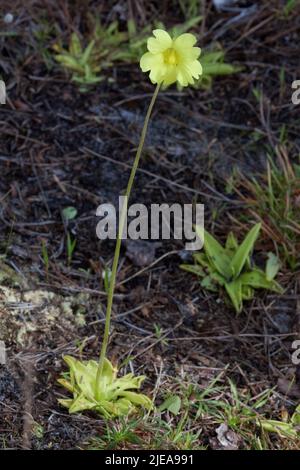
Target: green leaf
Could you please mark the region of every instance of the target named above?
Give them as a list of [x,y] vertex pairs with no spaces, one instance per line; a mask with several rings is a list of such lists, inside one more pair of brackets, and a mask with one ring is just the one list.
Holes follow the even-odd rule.
[[204,288],[211,291],[216,292],[218,291],[217,287],[210,275],[208,275],[204,277],[200,284]]
[[259,233],[261,227],[261,223],[258,223],[251,229],[242,243],[237,250],[232,260],[231,265],[235,279],[239,276],[243,268],[248,257],[253,249],[254,245]]
[[163,411],[167,410],[173,414],[177,416],[179,412],[181,407],[181,401],[180,397],[176,395],[173,395],[169,397],[160,405],[159,410],[159,411]]
[[202,267],[198,265],[193,265],[183,264],[179,266],[181,267],[180,268],[185,271],[189,272],[201,277],[205,276],[205,273]]
[[[227,279],[230,279],[232,275],[232,272],[230,268],[230,258],[226,254],[224,248],[220,245],[218,241],[206,231],[204,231],[204,247],[206,254],[210,261],[217,271]],[[198,228],[196,225],[196,231],[198,234]]]
[[296,438],[300,435],[299,434],[292,424],[274,420],[258,420],[258,424],[266,431],[276,433],[282,437],[289,438]]
[[64,208],[62,211],[63,218],[67,221],[71,220],[75,218],[77,214],[77,209],[74,207],[71,206]]
[[131,403],[135,405],[139,405],[144,407],[148,409],[150,409],[152,405],[152,401],[145,395],[130,391],[124,391],[119,394],[121,397],[122,395]]
[[261,288],[271,290],[282,294],[283,290],[281,286],[274,280],[271,281],[267,280],[266,275],[264,272],[256,268],[257,269],[254,269],[250,272],[242,274],[239,279],[243,285],[246,285],[255,288]]
[[130,38],[135,37],[137,33],[137,29],[136,24],[134,20],[135,19],[129,19],[127,22],[127,29],[129,37]]
[[195,253],[193,256],[195,262],[206,268],[212,267],[211,266],[211,265],[208,258],[207,257],[205,253]]
[[202,56],[201,57],[201,63],[205,64],[216,63],[223,60],[225,55],[223,51],[216,51],[212,52],[204,52]]
[[251,300],[253,298],[254,294],[254,289],[251,287],[247,285],[242,285],[242,299],[245,300]]
[[76,57],[77,56],[81,55],[82,51],[81,43],[79,38],[77,34],[75,33],[74,33],[71,35],[69,48],[70,52],[71,55]]
[[60,63],[66,67],[67,68],[80,72],[82,69],[80,65],[76,59],[66,54],[66,55],[61,54],[57,54],[55,57],[56,61]]
[[232,231],[228,235],[225,246],[225,250],[227,255],[229,256],[233,256],[237,250],[238,248],[238,243]]
[[227,283],[225,284],[225,288],[227,292],[237,313],[240,313],[242,309],[243,304],[242,303],[242,285],[239,279],[231,282],[232,283]]
[[210,273],[209,275],[213,281],[214,281],[222,286],[224,286],[226,283],[226,279],[215,270],[210,269],[209,271]]
[[95,45],[95,41],[93,39],[86,48],[83,54],[80,59],[80,63],[84,65],[86,65],[89,59]]
[[242,67],[236,66],[234,66],[230,64],[221,63],[211,64],[205,64],[204,62],[203,67],[203,74],[213,76],[221,76],[230,75],[234,73],[236,73],[242,70]]
[[204,16],[196,16],[179,25],[175,25],[171,30],[171,36],[175,38],[182,34],[186,33],[188,31],[192,28],[197,25],[202,21],[203,17]]
[[300,405],[298,405],[296,409],[291,418],[291,423],[296,426],[300,426]]
[[269,281],[273,280],[276,276],[279,270],[280,266],[280,262],[278,258],[274,253],[270,252],[268,254],[268,259],[266,265],[266,279]]

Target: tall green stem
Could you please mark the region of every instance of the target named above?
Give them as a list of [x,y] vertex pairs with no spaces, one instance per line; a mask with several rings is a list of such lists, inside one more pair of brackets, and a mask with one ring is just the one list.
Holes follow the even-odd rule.
[[100,354],[96,380],[96,397],[100,389],[98,386],[103,369],[109,337],[113,300],[115,288],[117,271],[120,252],[122,235],[127,212],[127,207],[131,192],[135,176],[139,163],[144,144],[148,126],[153,107],[154,106],[159,90],[160,86],[158,83],[152,97],[145,119],[137,152],[133,163],[125,195],[125,204],[122,206],[117,236],[112,269],[110,280],[107,303],[105,327],[103,341]]

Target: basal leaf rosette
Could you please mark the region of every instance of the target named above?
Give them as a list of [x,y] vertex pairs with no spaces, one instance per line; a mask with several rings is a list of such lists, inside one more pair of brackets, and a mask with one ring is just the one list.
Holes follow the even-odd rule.
[[89,410],[93,410],[99,413],[106,418],[110,418],[122,416],[130,414],[136,411],[139,406],[149,409],[152,409],[152,402],[148,396],[132,390],[138,390],[146,376],[135,376],[130,373],[120,378],[117,378],[117,370],[107,358],[105,360],[102,374],[96,388],[96,379],[98,364],[95,360],[91,360],[84,362],[69,356],[63,358],[69,367],[69,371],[64,378],[58,379],[58,382],[73,394],[73,398],[65,399],[59,399],[59,403],[69,409],[69,413],[74,413]]

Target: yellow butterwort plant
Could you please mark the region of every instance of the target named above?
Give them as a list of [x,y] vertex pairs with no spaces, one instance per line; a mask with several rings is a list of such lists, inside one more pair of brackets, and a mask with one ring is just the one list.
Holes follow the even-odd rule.
[[125,223],[128,203],[141,156],[152,111],[161,86],[167,86],[177,82],[182,86],[187,86],[194,83],[194,78],[198,78],[202,73],[202,68],[198,58],[201,52],[200,48],[194,46],[197,38],[193,35],[186,33],[172,39],[168,33],[160,28],[153,31],[154,37],[149,38],[147,43],[148,51],[142,57],[140,63],[141,69],[145,72],[150,71],[150,79],[156,86],[150,103],[146,115],[139,143],[125,193],[126,204],[122,206],[111,274],[109,284],[104,335],[98,363],[92,360],[84,362],[68,356],[64,358],[69,367],[69,371],[59,381],[67,390],[73,394],[73,398],[67,399],[60,399],[60,403],[68,408],[70,413],[78,412],[86,410],[92,410],[96,411],[106,418],[111,418],[126,415],[136,410],[137,406],[141,406],[147,409],[152,409],[152,401],[146,395],[136,392],[140,387],[145,377],[141,376],[136,377],[132,374],[128,374],[120,378],[117,377],[117,370],[106,357],[110,329],[111,317],[121,244],[122,235]]

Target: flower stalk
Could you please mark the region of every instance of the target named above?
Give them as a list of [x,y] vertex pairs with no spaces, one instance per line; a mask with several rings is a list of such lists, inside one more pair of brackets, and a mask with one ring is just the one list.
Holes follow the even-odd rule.
[[147,111],[140,139],[138,147],[131,171],[125,194],[125,202],[122,207],[117,235],[116,243],[110,281],[107,303],[104,335],[100,353],[96,379],[96,388],[95,393],[96,397],[100,392],[99,387],[105,361],[109,338],[111,319],[112,308],[115,288],[118,265],[119,260],[122,236],[126,217],[128,202],[130,197],[133,184],[138,167],[144,145],[145,140],[150,119],[153,108],[160,89],[160,83],[158,83],[153,94],[149,107]]

